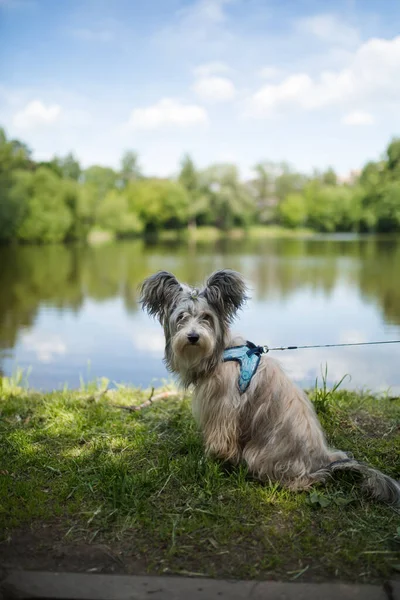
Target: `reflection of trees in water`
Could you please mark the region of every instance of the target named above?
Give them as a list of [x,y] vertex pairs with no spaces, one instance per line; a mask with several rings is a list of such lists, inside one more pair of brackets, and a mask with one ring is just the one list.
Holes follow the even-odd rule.
[[161,269],[171,270],[182,280],[192,284],[200,283],[214,269],[229,267],[242,272],[253,284],[251,295],[255,300],[276,299],[280,301],[288,300],[297,291],[323,292],[328,296],[338,283],[359,288],[365,298],[379,305],[388,321],[400,324],[400,244],[395,241],[371,239],[343,241],[325,239],[242,241],[231,241],[193,245],[159,244],[146,247],[142,241],[130,242],[93,247],[61,246],[2,248],[0,255],[0,349],[14,346],[19,329],[32,326],[40,306],[46,305],[60,309],[79,310],[85,297],[98,302],[117,297],[122,298],[126,309],[131,312],[138,310],[138,287],[146,275]]
[[383,311],[385,319],[391,324],[400,325],[400,244],[396,241],[377,241],[374,242],[374,250],[369,249],[368,257],[360,264],[359,286],[364,296],[375,303],[379,304]]
[[14,345],[19,328],[31,326],[35,318],[39,306],[45,304],[61,309],[66,308],[77,310],[82,303],[83,295],[79,281],[80,262],[77,248],[67,248],[63,246],[48,246],[44,247],[1,248],[0,284],[1,288],[0,299],[0,347],[9,347]]

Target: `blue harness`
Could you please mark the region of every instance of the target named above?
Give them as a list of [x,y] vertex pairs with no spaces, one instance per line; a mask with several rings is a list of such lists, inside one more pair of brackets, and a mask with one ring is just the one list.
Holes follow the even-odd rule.
[[266,352],[265,348],[261,346],[257,346],[251,342],[247,341],[245,345],[231,347],[224,350],[223,357],[223,362],[234,361],[239,363],[240,367],[240,371],[238,384],[241,393],[244,393],[247,389],[253,376],[254,376],[259,364],[261,355]]

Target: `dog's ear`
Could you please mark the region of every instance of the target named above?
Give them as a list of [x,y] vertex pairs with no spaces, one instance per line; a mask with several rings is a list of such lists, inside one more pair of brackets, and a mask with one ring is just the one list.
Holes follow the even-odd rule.
[[243,277],[236,271],[226,269],[218,271],[211,275],[207,282],[203,293],[209,304],[213,306],[223,320],[231,322],[238,311],[248,298],[246,293],[247,289]]
[[152,316],[156,316],[162,324],[172,309],[176,304],[179,297],[182,291],[182,287],[174,275],[166,271],[161,271],[144,280],[141,287],[140,294],[140,300],[142,307]]

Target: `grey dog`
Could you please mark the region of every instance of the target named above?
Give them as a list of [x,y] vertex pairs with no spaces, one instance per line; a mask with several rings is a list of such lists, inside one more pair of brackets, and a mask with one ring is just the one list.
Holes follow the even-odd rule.
[[362,487],[373,498],[400,506],[400,483],[379,471],[355,460],[344,452],[329,447],[314,408],[305,393],[293,384],[276,361],[265,354],[261,355],[245,391],[238,385],[241,366],[237,361],[223,361],[226,348],[246,347],[245,339],[232,337],[230,326],[238,310],[247,301],[247,290],[243,277],[233,270],[220,270],[211,275],[203,288],[197,289],[179,282],[173,274],[162,270],[143,281],[141,292],[141,303],[150,315],[157,317],[165,330],[165,362],[170,371],[178,375],[181,382],[185,387],[193,386],[193,414],[201,429],[207,453],[236,464],[243,460],[253,475],[261,480],[278,482],[292,490],[304,490],[318,482],[324,482],[335,470],[348,470],[358,472],[362,477]]

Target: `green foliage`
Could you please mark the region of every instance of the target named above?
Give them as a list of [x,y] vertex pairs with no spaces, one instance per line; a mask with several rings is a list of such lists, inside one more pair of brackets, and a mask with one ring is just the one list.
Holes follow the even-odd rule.
[[133,181],[142,177],[141,170],[139,164],[138,154],[133,151],[128,151],[124,153],[121,162],[121,166],[120,177],[123,188],[127,186],[129,182]]
[[189,219],[192,226],[196,224],[207,211],[207,200],[202,189],[200,187],[199,174],[190,156],[189,155],[185,155],[181,163],[181,168],[178,179],[179,182],[187,192],[189,200]]
[[387,171],[392,178],[393,176],[398,177],[400,176],[400,139],[398,138],[393,140],[389,145],[386,152],[387,156]]
[[56,158],[55,160],[59,167],[62,177],[73,180],[77,181],[80,177],[81,173],[81,168],[79,162],[75,158],[71,152],[66,157],[62,158]]
[[133,236],[142,233],[143,229],[143,225],[138,216],[135,212],[129,210],[129,201],[126,191],[111,190],[107,194],[105,198],[99,207],[97,218],[97,223],[103,228],[115,232],[117,236],[122,237]]
[[70,192],[70,188],[51,171],[45,167],[41,167],[33,173],[23,173],[23,177],[18,184],[20,202],[24,203],[23,216],[16,233],[19,240],[25,242],[36,243],[41,242],[45,243],[60,242],[65,239],[73,222],[73,215],[67,203]]
[[342,231],[359,231],[362,215],[362,190],[356,187],[329,185],[324,185],[319,182],[314,180],[307,184],[304,191],[307,209],[307,225],[319,231],[327,232]]
[[30,152],[26,146],[15,140],[8,140],[4,130],[0,128],[0,241],[10,241],[14,238],[21,219],[23,206],[23,198],[20,197],[21,192],[20,179],[20,171],[23,169],[29,170],[30,166]]
[[99,199],[104,198],[105,194],[116,186],[116,184],[118,177],[117,173],[111,168],[94,165],[95,166],[90,167],[84,171],[83,176],[84,182],[91,185],[96,189]]
[[188,195],[183,186],[176,182],[159,179],[148,179],[131,183],[127,189],[127,193],[129,200],[129,211],[136,213],[143,224],[147,233],[155,233],[159,231],[163,228],[179,228],[185,225],[188,220],[189,208],[189,200]]
[[302,194],[296,193],[292,193],[287,195],[285,199],[279,204],[279,214],[283,225],[290,228],[295,228],[304,226],[307,218],[307,212],[306,199]]
[[256,225],[284,226],[290,229],[308,228],[323,232],[400,232],[400,138],[391,141],[382,160],[366,164],[358,179],[347,183],[340,183],[334,170],[316,171],[309,177],[296,171],[286,163],[260,162],[254,168],[254,178],[243,183],[234,164],[215,164],[199,171],[189,155],[183,156],[177,180],[146,178],[142,174],[137,153],[129,150],[122,157],[120,170],[94,165],[82,171],[80,164],[73,154],[35,163],[27,146],[18,140],[8,139],[4,131],[0,128],[0,242],[19,241],[33,243],[58,242],[87,239],[90,231],[99,228],[119,237],[151,233],[157,235],[167,230],[199,226],[216,228],[223,233]]
[[400,179],[397,180],[390,181],[384,185],[381,196],[381,200],[379,205],[377,217],[378,217],[378,227],[380,231],[400,231]]
[[199,175],[199,185],[201,192],[200,199],[203,212],[203,218],[206,223],[214,225],[223,230],[228,230],[234,226],[244,226],[249,225],[254,215],[254,202],[246,186],[240,181],[238,169],[235,165],[225,164],[215,164],[203,171]]
[[337,185],[337,176],[335,172],[332,168],[329,168],[324,174],[323,172],[322,179],[323,183],[327,185]]

